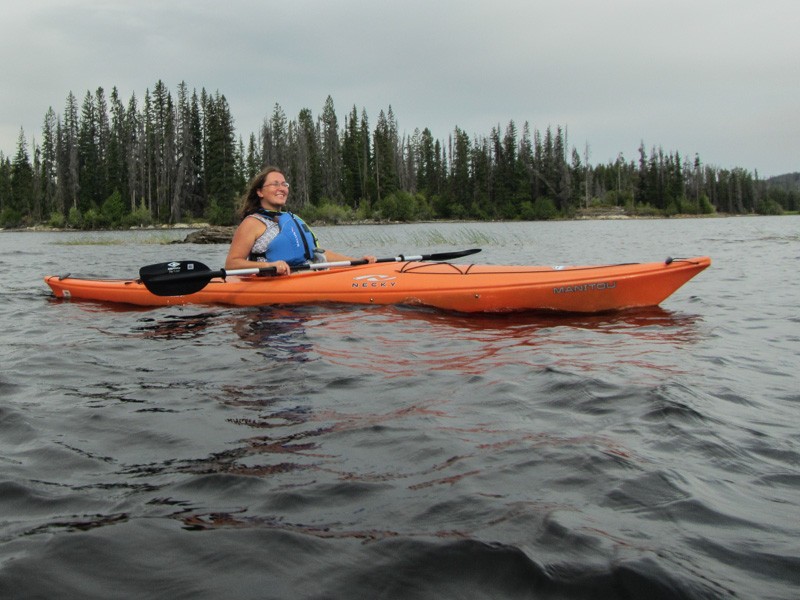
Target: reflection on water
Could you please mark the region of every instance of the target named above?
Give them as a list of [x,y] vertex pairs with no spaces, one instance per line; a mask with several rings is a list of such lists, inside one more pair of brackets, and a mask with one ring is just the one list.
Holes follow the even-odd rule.
[[144,317],[139,320],[140,325],[133,330],[143,333],[145,338],[170,340],[174,339],[189,340],[196,338],[203,334],[213,322],[216,314],[207,312],[203,313],[184,315],[170,315],[164,318]]
[[[318,360],[359,372],[372,372],[391,377],[404,377],[427,371],[452,370],[467,374],[481,374],[512,365],[586,373],[631,368],[643,369],[647,377],[655,380],[669,375],[688,372],[683,352],[703,336],[702,320],[696,315],[656,307],[596,315],[570,315],[547,313],[486,315],[464,315],[413,307],[358,307],[343,305],[324,305],[317,307],[265,307],[253,309],[220,308],[213,311],[195,312],[185,306],[181,312],[159,317],[142,316],[136,329],[147,338],[188,341],[202,337],[209,328],[231,331],[242,342],[267,360],[300,363]],[[104,305],[86,304],[86,311],[104,310]],[[358,319],[358,328],[353,327],[353,319]]]
[[[699,318],[695,315],[673,312],[658,308],[629,311],[605,315],[579,316],[546,314],[465,316],[418,309],[388,308],[359,313],[359,336],[353,336],[350,325],[351,315],[349,310],[328,310],[322,318],[313,319],[313,338],[315,350],[333,363],[359,370],[375,370],[392,377],[401,377],[428,370],[455,370],[468,374],[483,374],[502,367],[517,365],[587,372],[630,366],[647,368],[653,377],[661,377],[670,372],[681,372],[685,367],[680,355],[673,352],[698,340]],[[346,347],[338,341],[343,339],[350,340]],[[663,358],[671,354],[673,358],[665,362]]]
[[258,349],[260,355],[272,360],[283,360],[295,362],[307,362],[314,347],[309,341],[306,331],[308,317],[285,307],[275,307],[258,309],[242,318],[231,317],[232,330],[248,345]]
[[[151,338],[191,340],[202,336],[209,327],[228,328],[243,342],[267,359],[306,362],[320,357],[331,363],[359,370],[371,370],[391,376],[406,376],[422,370],[453,370],[476,374],[502,366],[523,363],[531,367],[590,371],[608,367],[609,361],[597,362],[597,350],[605,350],[605,356],[617,366],[628,364],[651,370],[655,373],[682,372],[684,367],[679,355],[675,355],[674,365],[664,364],[664,354],[695,342],[700,334],[701,319],[695,315],[671,311],[657,307],[597,315],[570,315],[543,313],[487,315],[463,315],[413,307],[361,307],[326,305],[318,307],[265,307],[254,309],[220,309],[213,311],[170,314],[164,317],[142,317],[136,330]],[[99,311],[110,307],[87,303],[86,310]],[[546,348],[546,355],[538,355],[538,362],[532,362],[540,348]],[[638,342],[646,343],[648,351],[644,353]],[[658,360],[652,360],[650,353],[658,353]],[[357,332],[353,327],[353,319],[358,319]]]

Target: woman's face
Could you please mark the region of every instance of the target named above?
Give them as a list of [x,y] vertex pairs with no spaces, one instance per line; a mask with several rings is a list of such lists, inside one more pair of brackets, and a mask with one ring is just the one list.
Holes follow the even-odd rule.
[[289,192],[289,184],[286,182],[283,174],[278,172],[271,172],[266,177],[264,183],[257,193],[261,200],[262,206],[268,210],[273,210],[278,211],[285,206]]

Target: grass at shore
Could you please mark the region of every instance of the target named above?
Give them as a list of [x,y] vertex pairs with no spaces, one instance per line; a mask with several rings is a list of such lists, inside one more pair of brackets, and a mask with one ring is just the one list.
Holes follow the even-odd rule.
[[[117,238],[86,235],[83,235],[69,239],[55,240],[51,244],[65,246],[114,246],[131,244],[133,240]],[[158,234],[137,239],[132,243],[147,245],[167,245],[175,242],[175,237],[165,234]]]

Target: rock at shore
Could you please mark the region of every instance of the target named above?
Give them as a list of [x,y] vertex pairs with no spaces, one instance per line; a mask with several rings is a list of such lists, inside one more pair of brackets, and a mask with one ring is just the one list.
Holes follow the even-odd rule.
[[207,244],[230,244],[236,227],[216,226],[211,226],[189,233],[185,238],[183,243]]

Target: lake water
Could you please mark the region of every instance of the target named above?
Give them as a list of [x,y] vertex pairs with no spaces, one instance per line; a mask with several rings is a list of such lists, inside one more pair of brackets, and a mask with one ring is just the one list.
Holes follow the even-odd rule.
[[800,276],[800,217],[489,224],[434,224],[317,228],[324,246],[341,251],[389,256],[482,247],[474,262],[548,265],[635,262],[708,254],[714,264],[657,308],[602,316],[463,316],[419,308],[327,306],[242,308],[195,306],[141,309],[55,300],[41,278],[46,274],[135,275],[143,264],[195,258],[216,269],[223,265],[226,246],[166,245],[186,232],[0,233],[0,354],[0,597],[5,598],[647,598],[796,598],[800,592]]

